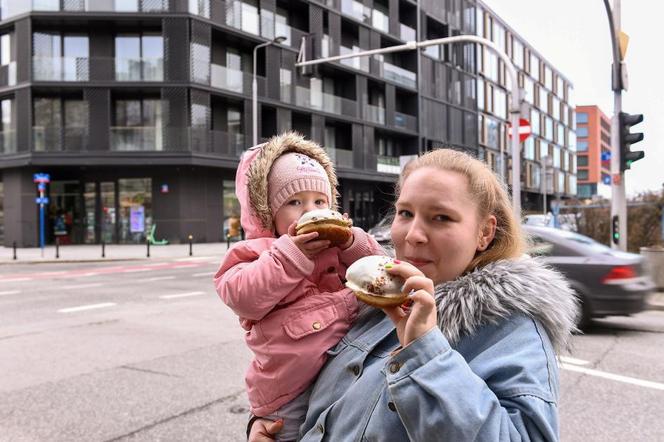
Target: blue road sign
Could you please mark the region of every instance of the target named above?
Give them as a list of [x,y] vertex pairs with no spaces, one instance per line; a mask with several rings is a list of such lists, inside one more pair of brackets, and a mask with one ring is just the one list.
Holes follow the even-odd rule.
[[609,161],[611,158],[611,152],[609,151],[603,151],[601,154],[601,161]]
[[37,204],[48,204],[49,202],[49,198],[47,197],[36,197],[35,200]]
[[45,173],[35,173],[33,176],[33,181],[36,183],[49,183],[50,181],[50,175]]
[[606,185],[610,185],[611,183],[611,177],[608,175],[604,175],[602,178],[603,183]]

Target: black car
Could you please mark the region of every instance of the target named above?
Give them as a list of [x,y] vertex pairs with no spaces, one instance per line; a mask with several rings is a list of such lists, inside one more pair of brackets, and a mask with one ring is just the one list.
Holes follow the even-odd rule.
[[573,232],[547,227],[524,225],[524,229],[532,239],[528,254],[543,256],[547,262],[566,276],[577,293],[581,302],[581,314],[578,326],[584,328],[590,325],[591,319],[614,315],[628,315],[640,312],[645,309],[647,297],[654,292],[655,286],[644,265],[644,259],[641,255],[614,250],[587,237]]

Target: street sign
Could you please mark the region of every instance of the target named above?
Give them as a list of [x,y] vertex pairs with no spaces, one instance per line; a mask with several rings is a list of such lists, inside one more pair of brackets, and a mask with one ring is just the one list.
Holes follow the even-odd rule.
[[611,177],[608,175],[604,175],[602,179],[603,183],[606,185],[610,185],[611,183]]
[[610,161],[611,157],[611,152],[609,151],[603,151],[601,154],[601,161],[606,162],[606,161]]
[[45,173],[35,173],[33,176],[33,182],[38,183],[49,183],[50,181],[50,175]]
[[36,204],[48,204],[49,202],[49,198],[47,197],[37,197],[35,198]]
[[[519,126],[518,130],[519,136],[519,142],[523,142],[530,136],[531,132],[531,126],[528,120],[521,118],[519,121]],[[511,140],[512,137],[511,124],[508,124],[508,135]]]

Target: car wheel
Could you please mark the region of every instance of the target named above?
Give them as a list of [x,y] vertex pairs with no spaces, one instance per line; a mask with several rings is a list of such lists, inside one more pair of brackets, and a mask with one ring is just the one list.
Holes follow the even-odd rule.
[[592,317],[590,309],[589,303],[584,295],[578,292],[576,292],[578,300],[579,300],[578,307],[577,321],[576,325],[579,330],[583,331],[589,329],[591,325],[592,321]]

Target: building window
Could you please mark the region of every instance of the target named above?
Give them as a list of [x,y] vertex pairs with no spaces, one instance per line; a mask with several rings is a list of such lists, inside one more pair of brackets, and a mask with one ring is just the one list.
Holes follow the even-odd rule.
[[588,150],[588,142],[584,141],[577,141],[576,145],[578,153],[579,152],[584,152]]
[[115,72],[116,80],[121,81],[163,81],[163,39],[161,35],[149,34],[124,34],[115,37]]
[[12,99],[4,99],[0,101],[0,153],[16,153],[16,124],[14,100]]
[[[582,169],[577,171],[577,179],[580,180],[588,180],[588,170]],[[580,156],[579,159],[581,158]]]
[[530,71],[531,77],[533,77],[536,81],[540,81],[540,62],[536,55],[532,54],[530,56]]
[[68,34],[35,32],[33,36],[33,75],[35,80],[40,81],[89,81],[89,47],[88,36]]
[[223,182],[223,235],[223,239],[240,239],[242,236],[242,232],[240,224],[240,205],[235,190],[235,181],[225,180]]
[[578,127],[576,131],[577,138],[578,137],[588,137],[588,128],[586,127]]
[[588,123],[588,114],[584,112],[577,112],[576,115],[576,120],[577,124],[580,123]]
[[589,163],[587,155],[579,155],[577,159],[577,165],[583,167],[587,167]]
[[130,150],[163,150],[161,131],[162,126],[161,99],[135,99],[131,100],[119,99],[114,102],[114,125],[111,129],[111,150],[125,151]]
[[33,151],[84,151],[87,146],[88,125],[89,119],[88,103],[81,99],[35,98],[33,104]]

